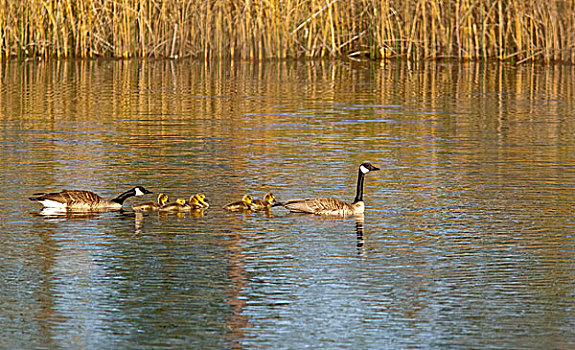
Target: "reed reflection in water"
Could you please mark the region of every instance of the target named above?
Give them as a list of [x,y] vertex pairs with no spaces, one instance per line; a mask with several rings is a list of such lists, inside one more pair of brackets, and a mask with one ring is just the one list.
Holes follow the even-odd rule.
[[[207,64],[188,61],[102,61],[2,62],[0,96],[2,158],[1,231],[4,248],[0,256],[0,345],[7,348],[69,347],[313,348],[570,348],[575,346],[574,287],[575,250],[573,213],[574,75],[572,66],[516,67],[503,65],[438,63],[416,66],[399,63],[313,62]],[[111,213],[83,216],[42,216],[39,207],[25,199],[33,193],[66,189],[88,189],[109,198],[138,184],[178,199],[202,191],[212,204],[202,215]],[[366,214],[359,218],[328,218],[291,214],[279,207],[268,213],[226,213],[221,206],[248,193],[260,198],[269,190],[281,199],[324,196],[353,200],[358,163],[368,160],[382,168],[365,182]]]

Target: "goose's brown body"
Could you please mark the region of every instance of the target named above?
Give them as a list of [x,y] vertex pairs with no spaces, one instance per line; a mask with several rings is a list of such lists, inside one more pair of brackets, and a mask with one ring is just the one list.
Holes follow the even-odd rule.
[[293,212],[320,215],[351,216],[352,215],[363,214],[365,206],[363,201],[361,201],[351,204],[335,198],[325,197],[317,197],[319,198],[299,199],[295,199],[284,202],[282,204],[285,208]]
[[79,190],[64,190],[60,192],[35,194],[35,197],[29,197],[30,200],[39,202],[48,208],[75,211],[110,211],[121,210],[123,207],[123,202],[128,198],[134,196],[142,196],[151,192],[140,186],[137,186],[126,192],[111,200],[107,200],[91,191]]

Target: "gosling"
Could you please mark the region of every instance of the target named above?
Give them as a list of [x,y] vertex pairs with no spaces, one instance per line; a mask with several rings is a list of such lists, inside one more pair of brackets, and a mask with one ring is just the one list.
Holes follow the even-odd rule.
[[227,204],[222,208],[224,209],[232,212],[245,211],[249,211],[253,210],[253,197],[250,195],[244,195],[241,201],[234,202]]
[[268,193],[264,196],[263,200],[258,199],[254,199],[252,203],[252,210],[257,211],[259,211],[270,210],[272,206],[276,203],[274,195],[272,193]]

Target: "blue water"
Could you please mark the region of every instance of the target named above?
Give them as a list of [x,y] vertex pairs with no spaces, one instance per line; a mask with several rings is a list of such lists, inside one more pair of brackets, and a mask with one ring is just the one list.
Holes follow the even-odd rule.
[[[410,66],[399,63],[374,64],[349,62],[210,65],[186,61],[66,61],[3,64],[0,88],[2,167],[0,278],[0,348],[232,348],[315,349],[486,348],[565,349],[575,347],[575,241],[572,199],[575,186],[573,71],[568,67],[530,67],[444,63]],[[366,213],[363,217],[329,218],[291,214],[279,207],[268,213],[227,213],[220,207],[248,193],[260,198],[270,190],[280,199],[322,196],[353,200],[358,164],[369,159],[382,170],[367,175],[365,186]],[[84,188],[111,198],[137,184],[156,193],[143,199],[128,199],[124,213],[46,216],[28,197],[37,192]],[[161,191],[173,199],[204,192],[212,206],[202,214],[133,214],[129,205],[153,199]]]

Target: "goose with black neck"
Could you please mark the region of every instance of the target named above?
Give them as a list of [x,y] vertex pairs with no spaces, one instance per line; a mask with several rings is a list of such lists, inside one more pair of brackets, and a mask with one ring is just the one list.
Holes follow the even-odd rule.
[[273,206],[282,206],[292,212],[320,215],[347,216],[357,215],[364,213],[365,207],[363,199],[363,195],[364,179],[366,174],[372,171],[381,170],[367,161],[359,165],[355,200],[351,204],[336,198],[328,197],[320,197],[304,199],[293,199],[275,204]]

